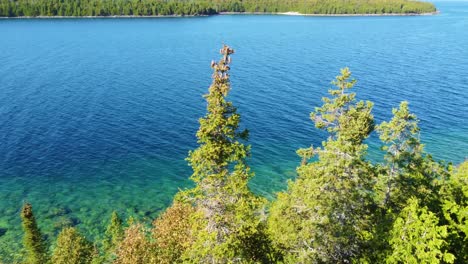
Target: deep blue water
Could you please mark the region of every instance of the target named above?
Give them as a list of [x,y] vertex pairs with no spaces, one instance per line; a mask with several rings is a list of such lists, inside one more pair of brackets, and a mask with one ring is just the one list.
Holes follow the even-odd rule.
[[[319,144],[326,136],[315,129],[308,115],[320,102],[340,68],[349,66],[358,82],[356,89],[359,98],[375,102],[374,114],[378,122],[391,118],[391,109],[406,99],[421,121],[421,138],[435,158],[459,163],[468,157],[468,39],[468,2],[442,2],[437,4],[441,15],[414,17],[307,17],[285,16],[220,16],[193,18],[121,19],[59,19],[0,20],[0,255],[8,255],[20,241],[19,210],[24,200],[32,203],[44,232],[53,236],[66,221],[76,224],[91,237],[99,233],[113,210],[142,219],[150,219],[169,204],[175,191],[189,184],[190,169],[184,160],[189,150],[196,147],[197,119],[204,115],[205,105],[202,97],[211,82],[210,60],[217,59],[222,42],[236,49],[232,66],[232,92],[230,97],[241,113],[243,126],[250,130],[252,150],[251,164],[256,174],[251,186],[258,192],[269,196],[285,187],[286,180],[294,177],[299,160],[295,153],[298,148]],[[378,159],[376,135],[370,139],[371,158]]]

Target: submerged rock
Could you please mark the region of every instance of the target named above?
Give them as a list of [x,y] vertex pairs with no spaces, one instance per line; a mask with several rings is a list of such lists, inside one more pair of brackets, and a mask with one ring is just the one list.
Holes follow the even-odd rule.
[[7,230],[7,228],[0,228],[0,237],[1,237],[6,234]]
[[66,227],[71,227],[75,226],[81,222],[77,219],[77,218],[65,216],[60,216],[54,223],[54,229],[57,230],[61,230]]
[[65,207],[53,207],[49,209],[48,215],[51,217],[63,216],[71,213],[71,210],[69,208]]

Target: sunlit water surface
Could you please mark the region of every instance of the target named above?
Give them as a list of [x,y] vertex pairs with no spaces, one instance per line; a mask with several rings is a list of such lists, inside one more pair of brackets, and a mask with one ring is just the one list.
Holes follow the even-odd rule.
[[[197,119],[205,113],[204,95],[211,81],[210,60],[219,58],[217,52],[223,42],[236,48],[232,66],[232,92],[230,96],[242,115],[242,124],[251,132],[252,157],[250,162],[256,175],[251,185],[254,190],[271,198],[275,192],[284,189],[287,179],[294,178],[299,159],[295,153],[298,148],[319,144],[326,136],[315,129],[308,116],[330,87],[330,82],[343,66],[349,66],[358,82],[355,90],[359,98],[375,102],[374,112],[377,122],[391,118],[391,108],[408,99],[411,109],[420,117],[421,138],[435,158],[460,163],[468,154],[468,74],[468,2],[450,3],[445,2],[437,5],[442,14],[435,16],[407,17],[311,17],[289,16],[220,16],[193,18],[121,19],[84,19],[0,20],[0,257],[11,258],[21,242],[19,210],[24,200],[32,203],[41,227],[48,236],[55,236],[64,225],[76,225],[92,239],[102,232],[112,210],[116,210],[126,217],[132,216],[149,221],[168,205],[179,188],[188,187],[191,171],[184,159],[189,150],[196,147]],[[377,138],[374,134],[370,140],[372,159],[379,159]]]

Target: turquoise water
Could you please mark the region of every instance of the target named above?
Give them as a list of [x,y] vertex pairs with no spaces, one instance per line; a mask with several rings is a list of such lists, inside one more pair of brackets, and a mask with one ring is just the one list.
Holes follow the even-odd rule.
[[[374,113],[378,122],[391,117],[391,109],[406,99],[421,121],[421,138],[435,158],[459,163],[468,156],[468,100],[466,93],[468,86],[468,2],[442,2],[436,4],[442,13],[436,16],[408,17],[307,17],[285,16],[221,16],[189,18],[128,19],[0,20],[0,256],[11,258],[21,241],[18,212],[24,200],[31,202],[44,232],[52,238],[63,225],[75,224],[92,239],[102,232],[112,210],[149,221],[170,203],[173,193],[189,184],[190,169],[184,160],[189,150],[196,147],[197,119],[204,114],[205,106],[201,95],[206,92],[211,80],[210,60],[219,58],[217,52],[223,42],[230,45],[238,51],[233,55],[231,100],[238,106],[245,127],[251,131],[252,158],[250,162],[256,175],[251,185],[256,191],[269,197],[285,187],[286,180],[294,177],[299,158],[295,154],[295,149],[319,144],[325,135],[315,129],[308,116],[326,92],[330,82],[343,66],[349,66],[358,82],[356,89],[359,98],[375,101]],[[374,134],[369,142],[376,150],[377,142]]]

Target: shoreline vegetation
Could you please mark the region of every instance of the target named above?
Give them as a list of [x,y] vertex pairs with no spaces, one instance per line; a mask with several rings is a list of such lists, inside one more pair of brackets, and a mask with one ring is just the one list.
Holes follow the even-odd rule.
[[90,18],[99,18],[103,17],[116,18],[126,18],[177,17],[228,15],[240,14],[249,15],[258,15],[262,14],[275,15],[320,16],[393,16],[432,15],[438,13],[436,8],[432,3],[420,1],[400,0],[328,0],[324,1],[314,0],[292,0],[284,2],[273,0],[226,0],[222,1],[212,0],[164,0],[85,0],[81,1],[69,0],[0,0],[0,17],[9,18],[17,17],[22,18],[67,18],[71,17]]
[[221,12],[217,14],[209,15],[141,15],[137,16],[131,15],[121,15],[99,16],[31,16],[9,17],[0,17],[0,19],[122,19],[129,18],[127,19],[150,18],[180,18],[203,17],[217,16],[238,15],[240,16],[245,15],[267,15],[290,16],[298,16],[325,17],[369,17],[392,16],[427,16],[436,15],[440,14],[439,10],[434,12],[420,13],[392,13],[370,14],[363,13],[361,14],[306,14],[295,12],[268,13],[260,12]]
[[[248,143],[249,131],[241,128],[241,116],[233,102],[229,101],[231,57],[235,50],[223,45],[220,61],[211,61],[212,83],[204,97],[206,101],[206,114],[200,118],[196,149],[190,151],[186,160],[192,168],[193,173],[190,177],[194,184],[193,188],[181,189],[175,196],[172,204],[149,225],[130,218],[125,222],[116,211],[109,218],[107,227],[100,237],[92,241],[87,239],[73,223],[67,223],[55,237],[45,237],[37,224],[44,219],[34,217],[32,204],[25,203],[20,213],[23,229],[23,249],[11,263],[49,264],[118,264],[221,263],[332,263],[468,263],[468,187],[468,160],[458,166],[434,160],[420,141],[419,119],[410,110],[408,102],[404,101],[392,111],[391,119],[377,124],[374,118],[372,102],[357,99],[352,89],[356,82],[348,68],[344,68],[335,79],[320,107],[316,107],[309,116],[316,128],[329,134],[319,147],[302,148],[297,150],[301,162],[297,170],[297,178],[288,182],[287,190],[280,192],[272,202],[252,192],[247,183],[254,175],[248,163],[252,151]],[[383,157],[382,161],[374,162],[366,159],[368,147],[365,140],[375,131],[379,136]]]

